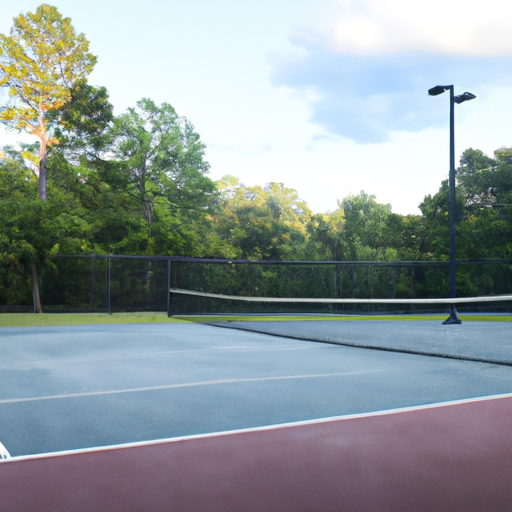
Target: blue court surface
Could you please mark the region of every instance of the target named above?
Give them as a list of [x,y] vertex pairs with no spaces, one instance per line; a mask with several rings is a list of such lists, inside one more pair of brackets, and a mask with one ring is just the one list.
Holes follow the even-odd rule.
[[267,333],[188,323],[117,325],[0,329],[0,441],[13,457],[148,441],[282,424],[512,393],[512,323],[488,323],[468,322],[460,326],[442,326],[437,322],[333,322],[247,323],[240,327],[261,331],[267,329]]

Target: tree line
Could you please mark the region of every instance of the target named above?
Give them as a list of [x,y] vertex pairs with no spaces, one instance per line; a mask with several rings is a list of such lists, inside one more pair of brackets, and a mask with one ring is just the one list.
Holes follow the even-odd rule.
[[[169,103],[157,104],[147,97],[116,117],[106,88],[89,84],[87,79],[96,61],[83,34],[76,34],[70,22],[53,7],[43,3],[35,12],[17,16],[9,35],[0,35],[0,88],[8,102],[0,108],[0,120],[7,127],[33,134],[38,142],[0,148],[0,305],[25,303],[31,283],[38,283],[40,273],[53,266],[57,254],[112,254],[169,255],[267,260],[406,261],[431,261],[448,259],[448,182],[443,180],[437,193],[426,196],[420,206],[421,215],[400,215],[392,212],[391,205],[378,203],[374,196],[363,191],[343,198],[334,212],[314,213],[295,190],[274,182],[263,186],[245,185],[232,175],[213,182],[208,176],[209,165],[205,158],[206,146],[190,121],[179,115]],[[472,147],[463,152],[457,172],[457,260],[512,258],[512,148],[502,147],[491,157]]]

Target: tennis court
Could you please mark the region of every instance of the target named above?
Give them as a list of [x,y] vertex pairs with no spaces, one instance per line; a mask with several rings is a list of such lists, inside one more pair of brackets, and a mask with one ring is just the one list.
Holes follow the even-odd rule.
[[346,510],[409,510],[412,502],[417,510],[510,510],[512,493],[507,483],[512,465],[512,444],[507,440],[512,423],[512,322],[466,322],[459,326],[442,326],[438,321],[378,321],[256,322],[226,323],[230,328],[193,323],[114,325],[0,329],[0,440],[13,458],[0,463],[0,494],[9,511],[28,510],[37,502],[42,510],[338,510],[345,498]]

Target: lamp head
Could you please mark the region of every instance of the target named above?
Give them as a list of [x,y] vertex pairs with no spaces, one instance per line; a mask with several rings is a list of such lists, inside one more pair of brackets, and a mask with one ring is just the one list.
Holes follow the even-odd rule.
[[476,97],[474,94],[467,92],[462,93],[464,94],[458,95],[453,97],[453,101],[458,104],[477,98]]
[[428,90],[428,94],[432,96],[435,96],[443,93],[451,86],[448,86],[438,85]]

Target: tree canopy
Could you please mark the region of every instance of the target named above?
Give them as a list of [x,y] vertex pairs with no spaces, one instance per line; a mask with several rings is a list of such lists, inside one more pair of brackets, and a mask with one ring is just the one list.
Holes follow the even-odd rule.
[[[146,97],[116,117],[106,88],[86,82],[97,58],[90,54],[85,36],[76,34],[68,18],[63,18],[55,7],[43,4],[33,13],[16,17],[9,36],[0,35],[0,85],[9,91],[9,104],[0,107],[0,120],[12,128],[25,130],[39,138],[39,143],[0,148],[0,305],[31,301],[31,286],[36,284],[38,268],[43,279],[55,269],[55,254],[168,255],[271,260],[391,261],[425,261],[448,260],[448,183],[444,180],[436,194],[426,196],[420,205],[421,215],[397,215],[389,204],[380,204],[374,196],[364,191],[344,195],[333,212],[313,213],[297,191],[277,181],[264,184],[244,184],[231,175],[214,182],[210,179],[205,144],[189,119],[177,113],[170,103],[157,104]],[[463,152],[457,172],[456,221],[457,259],[512,258],[512,148],[502,147],[491,157],[472,147]],[[460,279],[461,290],[471,294],[481,282],[490,289],[501,280],[499,275]],[[427,296],[442,293],[443,282],[424,274],[422,292]],[[420,277],[402,274],[394,277],[397,293],[411,294],[410,281]],[[363,280],[354,273],[350,278],[354,295]],[[340,290],[348,278],[337,269],[336,286]],[[148,284],[152,270],[149,266],[141,274]],[[382,280],[382,291],[390,287]],[[39,169],[39,181],[33,169]]]
[[0,121],[16,129],[26,131],[40,140],[39,199],[46,199],[46,147],[50,144],[58,142],[52,135],[52,128],[48,121],[48,113],[60,108],[71,100],[73,90],[78,81],[86,79],[93,68],[97,58],[88,52],[89,43],[83,34],[76,34],[69,18],[63,18],[56,8],[46,4],[41,4],[34,13],[22,14],[15,18],[9,37],[0,33],[0,86],[8,88],[10,103],[0,111]]

